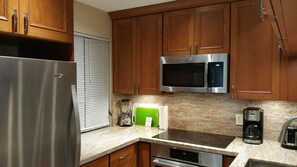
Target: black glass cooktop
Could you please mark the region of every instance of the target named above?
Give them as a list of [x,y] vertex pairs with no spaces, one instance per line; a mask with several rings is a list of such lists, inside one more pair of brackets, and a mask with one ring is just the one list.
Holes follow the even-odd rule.
[[173,129],[169,129],[168,131],[161,133],[157,135],[153,136],[153,138],[157,138],[162,139],[176,141],[186,143],[202,145],[221,148],[226,148],[235,138],[236,137],[214,134],[205,133],[190,131]]

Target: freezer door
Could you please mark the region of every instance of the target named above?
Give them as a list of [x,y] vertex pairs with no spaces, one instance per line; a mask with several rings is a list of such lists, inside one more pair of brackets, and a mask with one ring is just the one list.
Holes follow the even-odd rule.
[[76,81],[76,64],[71,62],[65,62],[25,59],[4,57],[0,57],[0,154],[0,166],[7,167],[75,167],[75,163],[76,149],[76,144],[80,141],[80,137],[76,140],[76,129],[72,98],[71,85],[75,85]]

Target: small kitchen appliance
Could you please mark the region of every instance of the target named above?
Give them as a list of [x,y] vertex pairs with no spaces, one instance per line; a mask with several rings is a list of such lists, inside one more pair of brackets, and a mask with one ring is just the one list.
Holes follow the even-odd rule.
[[263,114],[264,110],[260,108],[254,107],[249,107],[243,110],[243,142],[251,144],[261,144],[263,141]]
[[285,148],[293,149],[297,150],[297,126],[294,126],[292,125],[288,127],[286,132],[286,136],[284,142],[281,146]]
[[132,103],[130,99],[122,99],[120,102],[121,111],[122,115],[120,119],[119,124],[121,126],[132,126],[132,121],[131,117],[132,113]]

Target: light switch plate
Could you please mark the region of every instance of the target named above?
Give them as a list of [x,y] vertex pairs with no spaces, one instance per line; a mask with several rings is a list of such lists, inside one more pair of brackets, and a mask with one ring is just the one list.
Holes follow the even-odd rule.
[[236,125],[243,125],[243,115],[241,114],[236,114]]

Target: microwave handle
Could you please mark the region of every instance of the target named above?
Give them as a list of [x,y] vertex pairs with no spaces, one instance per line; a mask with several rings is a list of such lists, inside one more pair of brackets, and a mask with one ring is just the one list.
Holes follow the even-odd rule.
[[208,64],[209,63],[205,62],[204,76],[204,87],[207,88],[208,86],[208,80],[207,82],[208,74]]

